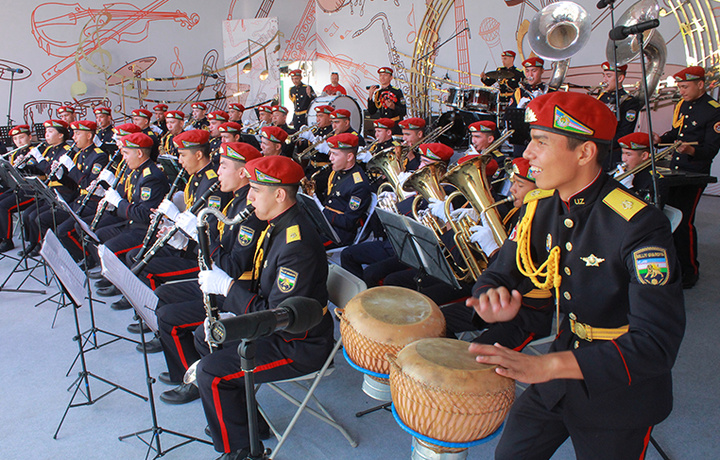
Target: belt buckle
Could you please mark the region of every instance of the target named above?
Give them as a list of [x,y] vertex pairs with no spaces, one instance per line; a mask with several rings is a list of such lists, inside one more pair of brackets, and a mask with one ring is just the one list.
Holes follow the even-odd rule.
[[575,328],[574,332],[577,337],[583,340],[592,341],[592,339],[588,337],[588,331],[586,327],[583,323],[577,322],[575,324]]

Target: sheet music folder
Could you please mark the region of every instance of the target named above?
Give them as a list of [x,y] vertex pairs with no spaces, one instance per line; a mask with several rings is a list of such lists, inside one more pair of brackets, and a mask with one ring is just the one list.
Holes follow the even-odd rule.
[[376,212],[386,232],[388,238],[400,260],[406,264],[439,280],[448,284],[457,290],[461,287],[447,261],[433,231],[427,227],[406,216],[400,215],[376,208]]
[[312,197],[298,192],[297,197],[298,205],[302,207],[305,211],[306,215],[316,227],[319,233],[330,240],[337,245],[341,245],[341,240],[318,206],[318,205]]

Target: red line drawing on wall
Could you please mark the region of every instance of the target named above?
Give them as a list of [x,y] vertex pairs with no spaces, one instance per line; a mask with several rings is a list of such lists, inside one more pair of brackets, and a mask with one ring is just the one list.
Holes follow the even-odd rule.
[[[170,66],[170,72],[173,77],[179,77],[184,75],[184,67],[180,58],[179,49],[176,45],[173,49],[176,59]],[[171,82],[173,87],[176,88],[178,81],[173,79]]]
[[[308,0],[303,15],[293,31],[291,38],[286,43],[284,52],[281,60],[286,61],[309,60],[314,60],[316,55],[316,47],[314,43],[317,37],[315,31],[315,5],[313,0]],[[333,23],[335,29],[331,36],[335,34],[338,28],[337,24]]]
[[[329,36],[332,37],[337,33],[339,27],[338,26],[336,23],[334,23],[329,27],[324,29],[325,32],[328,33]],[[332,30],[332,32],[329,31]]]
[[[37,87],[40,91],[53,80],[72,66],[80,46],[83,55],[89,55],[110,41],[133,43],[139,43],[147,38],[151,22],[161,20],[173,20],[189,30],[199,23],[200,18],[197,13],[190,14],[177,10],[173,12],[156,11],[170,0],[156,0],[144,7],[139,7],[129,3],[112,3],[101,9],[86,8],[79,4],[52,3],[44,3],[35,8],[31,15],[31,30],[39,47],[50,56],[59,57],[60,61],[42,73],[44,81]],[[98,33],[94,34],[94,39],[85,41],[81,44],[77,38],[85,25],[94,20],[98,25]]]
[[413,3],[411,10],[406,19],[407,23],[413,28],[408,34],[405,40],[410,44],[414,43],[417,36],[416,23],[414,12],[414,5]]
[[[457,60],[459,72],[458,75],[459,81],[464,84],[470,84],[471,82],[468,37],[468,32],[467,30],[456,36]],[[464,24],[466,20],[464,4],[464,0],[455,0],[454,3],[455,7],[454,10],[456,27],[459,27]]]
[[324,42],[321,37],[317,37],[317,43],[318,47],[317,58],[328,62],[331,68],[340,74],[342,83],[349,91],[349,95],[355,95],[364,108],[367,94],[365,87],[368,81],[377,81],[377,70],[378,66],[365,63],[355,63],[352,58],[341,54],[335,55]]
[[502,45],[499,32],[500,24],[494,17],[487,17],[480,23],[479,35],[486,43],[490,52],[494,65],[497,67],[496,54],[499,54],[496,49],[498,46],[502,49]]
[[353,0],[317,0],[317,3],[323,12],[328,13],[333,13],[338,11],[347,4],[348,4]]
[[274,3],[274,0],[263,0],[259,9],[255,16],[255,18],[267,18],[272,7]]
[[57,108],[64,105],[74,107],[78,119],[87,119],[88,115],[92,115],[92,109],[97,106],[106,106],[110,107],[111,101],[105,97],[90,97],[71,102],[65,101],[38,100],[26,102],[23,106],[23,118],[25,123],[32,127],[36,123],[41,123],[49,119],[56,118]]
[[353,30],[349,29],[345,31],[345,33],[340,35],[340,39],[343,40],[348,37],[350,32]]

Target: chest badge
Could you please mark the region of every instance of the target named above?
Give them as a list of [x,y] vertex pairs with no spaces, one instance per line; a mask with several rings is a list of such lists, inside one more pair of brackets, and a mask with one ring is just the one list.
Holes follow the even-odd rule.
[[604,258],[600,258],[596,256],[593,254],[589,255],[591,256],[585,257],[580,257],[581,260],[586,263],[586,267],[599,267],[600,263],[604,262],[605,260]]

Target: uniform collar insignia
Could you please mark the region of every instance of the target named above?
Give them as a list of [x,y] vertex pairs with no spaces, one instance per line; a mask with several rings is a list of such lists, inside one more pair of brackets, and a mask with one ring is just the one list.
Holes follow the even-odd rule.
[[586,263],[586,267],[599,267],[599,264],[605,261],[605,259],[603,258],[599,258],[593,254],[589,255],[591,256],[585,257],[580,257],[580,259]]

